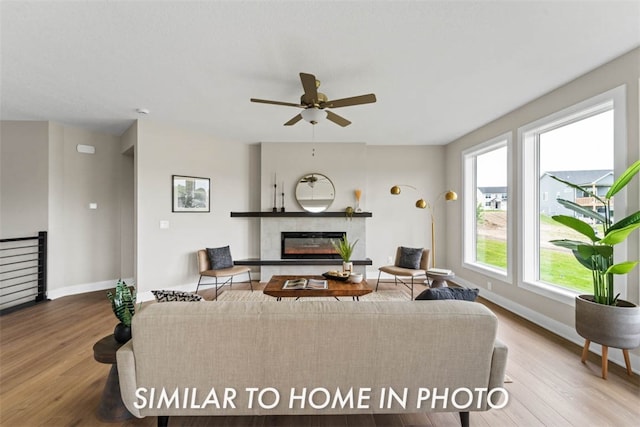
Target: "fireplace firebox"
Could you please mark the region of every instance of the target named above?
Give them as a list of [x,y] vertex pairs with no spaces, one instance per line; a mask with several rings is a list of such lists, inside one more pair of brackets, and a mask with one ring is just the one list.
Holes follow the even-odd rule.
[[340,255],[336,251],[331,242],[341,240],[346,232],[301,232],[281,232],[281,259],[339,259]]

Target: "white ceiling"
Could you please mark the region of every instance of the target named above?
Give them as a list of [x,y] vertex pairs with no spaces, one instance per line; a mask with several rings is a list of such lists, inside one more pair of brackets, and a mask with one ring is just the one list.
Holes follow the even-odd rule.
[[[148,108],[150,119],[207,132],[222,140],[245,142],[276,141],[356,141],[371,144],[445,144],[640,45],[640,1],[473,1],[263,1],[159,2],[143,1],[31,2],[1,1],[1,56],[0,117],[4,120],[50,120],[120,136],[138,116],[135,108]],[[298,72],[313,73],[322,83],[321,89],[331,100],[374,92],[379,102],[334,110],[354,123],[344,129],[328,121],[313,127],[304,121],[286,128],[283,124],[299,112],[297,108],[250,103],[251,97],[297,103],[302,93]]]

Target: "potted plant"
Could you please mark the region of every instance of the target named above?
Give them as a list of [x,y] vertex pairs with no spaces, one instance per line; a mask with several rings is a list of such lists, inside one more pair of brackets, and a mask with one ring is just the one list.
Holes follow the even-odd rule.
[[350,244],[345,233],[341,240],[337,241],[331,240],[332,245],[343,260],[343,271],[351,272],[353,268],[353,264],[350,260],[355,246],[358,242],[358,240]]
[[587,340],[583,353],[583,363],[586,359],[589,343],[592,341],[603,345],[603,377],[607,378],[605,365],[607,347],[621,348],[625,353],[625,359],[628,360],[628,350],[640,346],[640,307],[630,302],[619,299],[619,294],[614,293],[614,274],[628,274],[639,261],[626,261],[614,264],[614,246],[625,241],[632,232],[640,227],[640,210],[614,222],[612,212],[611,198],[624,188],[640,170],[640,161],[636,161],[614,182],[604,197],[596,195],[588,189],[552,176],[552,178],[586,194],[602,204],[604,211],[601,213],[568,200],[562,199],[557,200],[561,205],[596,224],[596,228],[603,227],[596,232],[591,224],[581,219],[566,215],[558,215],[551,217],[556,221],[578,232],[588,240],[583,241],[564,239],[551,241],[554,245],[570,249],[579,263],[591,271],[594,295],[580,295],[576,297],[575,323],[577,333]]
[[115,315],[120,321],[116,326],[114,330],[114,338],[119,342],[124,343],[131,339],[131,322],[135,312],[136,293],[134,288],[133,292],[123,280],[119,279],[113,294],[111,291],[107,292],[107,297],[111,303],[112,309]]

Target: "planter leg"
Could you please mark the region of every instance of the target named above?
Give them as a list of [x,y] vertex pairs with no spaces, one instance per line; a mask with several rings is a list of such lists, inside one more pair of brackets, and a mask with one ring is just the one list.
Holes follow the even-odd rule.
[[603,345],[602,348],[602,377],[603,379],[607,379],[608,369],[608,347]]
[[581,361],[582,363],[586,363],[589,348],[590,344],[590,340],[585,340],[585,343],[583,349]]
[[629,353],[628,349],[622,349],[623,353],[628,375],[631,376],[633,375],[632,372],[630,360]]

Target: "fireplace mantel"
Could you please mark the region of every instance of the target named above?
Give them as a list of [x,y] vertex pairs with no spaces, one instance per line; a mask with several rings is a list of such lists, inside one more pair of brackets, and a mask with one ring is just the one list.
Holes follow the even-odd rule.
[[[230,217],[246,217],[267,218],[271,217],[275,218],[298,217],[307,217],[311,218],[316,217],[347,217],[346,211],[331,211],[314,213],[303,211],[299,211],[295,212],[231,212]],[[363,212],[355,213],[355,212],[350,216],[353,218],[367,218],[372,217],[372,212]]]
[[[269,260],[264,260],[256,258],[249,258],[251,259],[234,260],[234,265],[255,266],[327,266],[331,265],[342,266],[343,261],[340,259],[316,259],[294,260],[290,259],[286,260],[279,259]],[[373,264],[371,259],[367,258],[362,260],[351,260],[352,263],[357,266],[365,266]]]

